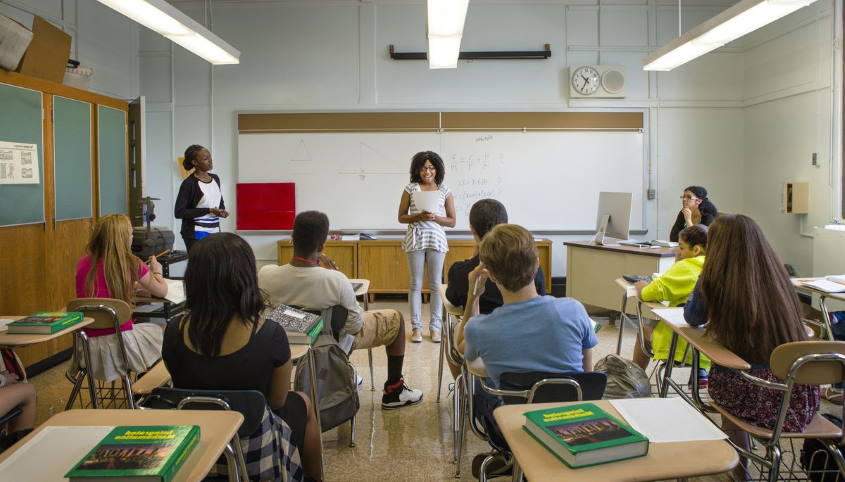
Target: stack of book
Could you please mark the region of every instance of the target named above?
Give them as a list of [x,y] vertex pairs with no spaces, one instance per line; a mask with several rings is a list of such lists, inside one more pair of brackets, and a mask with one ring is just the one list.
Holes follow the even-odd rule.
[[324,324],[321,316],[294,308],[282,304],[272,311],[267,317],[282,326],[285,331],[290,344],[312,344],[323,329]]
[[176,426],[124,426],[116,427],[73,467],[65,476],[72,481],[96,481],[143,480],[167,482],[171,480],[200,440],[200,427],[195,425],[178,425]]
[[7,324],[7,330],[9,334],[52,334],[70,327],[82,321],[83,319],[83,313],[79,312],[41,312],[30,316],[16,320]]
[[523,429],[572,469],[647,455],[649,442],[646,437],[592,403],[584,403],[562,407],[525,412],[526,419]]

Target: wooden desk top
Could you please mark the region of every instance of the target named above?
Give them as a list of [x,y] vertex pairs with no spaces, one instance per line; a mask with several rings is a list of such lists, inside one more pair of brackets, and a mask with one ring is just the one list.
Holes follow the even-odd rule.
[[370,280],[366,279],[348,279],[352,283],[360,283],[363,285],[354,292],[356,297],[361,296],[367,295],[369,288],[370,284]]
[[[572,470],[538,442],[522,428],[525,420],[524,412],[585,402],[569,402],[519,405],[505,405],[495,409],[494,416],[503,434],[516,457],[527,480],[546,481],[558,481],[576,480],[580,482],[595,481],[637,481],[675,479],[727,472],[738,463],[738,454],[725,440],[690,442],[650,443],[648,454],[641,457]],[[623,419],[608,400],[590,401],[617,418]]]
[[0,455],[0,463],[47,426],[108,426],[131,425],[200,425],[200,441],[175,476],[173,481],[195,481],[203,479],[208,473],[232,437],[238,430],[244,419],[242,414],[235,411],[180,410],[74,409],[56,414],[20,441]]
[[688,326],[684,320],[683,324],[678,323],[683,320],[683,308],[664,308],[651,311],[657,316],[676,333],[699,351],[707,356],[714,363],[727,368],[742,370],[749,370],[752,366],[746,361],[723,346],[711,337],[705,334],[705,328]]
[[644,248],[633,246],[620,245],[606,246],[596,245],[594,241],[572,241],[564,242],[564,246],[570,246],[580,248],[594,249],[608,251],[618,252],[626,254],[630,254],[657,257],[674,257],[677,252],[677,248]]
[[[17,347],[35,344],[51,340],[72,332],[78,329],[88,325],[96,321],[91,317],[84,317],[82,321],[68,328],[52,334],[10,334],[7,332],[0,333],[0,347]],[[26,316],[18,315],[0,315],[0,318],[16,320]]]
[[803,282],[808,282],[822,279],[822,277],[802,277],[798,278],[791,278],[790,280],[793,286],[798,290],[826,296],[828,298],[845,301],[845,292],[836,293],[832,293],[800,284]]

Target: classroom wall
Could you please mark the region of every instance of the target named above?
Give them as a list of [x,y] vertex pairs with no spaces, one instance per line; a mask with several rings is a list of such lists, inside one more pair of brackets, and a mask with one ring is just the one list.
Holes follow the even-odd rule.
[[[842,50],[834,51],[834,1],[821,1],[746,38],[744,95],[745,161],[744,168],[745,212],[759,222],[784,262],[794,265],[801,275],[812,275],[813,226],[823,226],[840,215],[838,207],[838,187],[841,177],[839,149],[831,149],[832,143],[839,143],[834,133],[842,127],[833,121],[835,85],[842,79],[834,80],[834,56]],[[782,184],[787,181],[810,182],[810,215],[782,214],[780,210]],[[817,153],[818,167],[811,165],[813,152]]]
[[114,97],[129,99],[137,97],[139,92],[138,71],[138,24],[122,15],[94,0],[0,0],[0,13],[13,19],[31,29],[33,15],[39,15],[61,28],[72,37],[71,57],[81,61],[82,66],[92,68],[94,72],[89,89],[95,92]]
[[[178,230],[180,221],[172,219],[172,206],[179,183],[174,160],[192,142],[210,146],[230,210],[237,216],[234,201],[237,156],[236,111],[433,110],[543,111],[584,110],[640,111],[645,114],[650,183],[658,197],[646,204],[647,233],[640,238],[666,238],[679,206],[682,187],[693,183],[707,185],[721,209],[738,210],[743,206],[742,172],[744,127],[742,51],[728,48],[669,73],[649,74],[641,70],[641,60],[648,52],[677,35],[677,10],[674,6],[624,0],[613,4],[548,2],[472,2],[463,39],[463,49],[537,49],[550,42],[553,56],[547,61],[463,61],[457,70],[429,71],[425,62],[390,61],[386,46],[392,43],[401,51],[425,50],[424,2],[387,2],[215,1],[211,9],[204,1],[175,1],[175,5],[242,51],[241,65],[214,67],[142,28],[140,44],[140,89],[147,98],[147,147],[146,194],[160,198],[159,222]],[[627,66],[627,98],[616,100],[568,100],[567,66],[585,63],[621,64]],[[702,0],[703,5],[683,5],[684,28],[688,28],[726,8],[724,3]],[[275,261],[274,235],[249,235],[261,263]],[[566,239],[584,239],[580,236],[554,236],[553,276],[565,276],[565,253],[561,243]],[[232,217],[224,229],[235,229]],[[395,210],[393,205],[374,208]],[[384,186],[398,192],[399,186]]]

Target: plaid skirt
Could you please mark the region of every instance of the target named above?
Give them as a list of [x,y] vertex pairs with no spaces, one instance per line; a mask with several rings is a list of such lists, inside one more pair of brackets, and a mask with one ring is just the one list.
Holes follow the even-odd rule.
[[[715,366],[709,377],[708,392],[712,400],[732,414],[752,424],[773,430],[777,421],[777,413],[781,405],[785,392],[756,385],[744,379],[737,371]],[[790,432],[802,432],[820,408],[820,387],[813,385],[794,385],[784,424],[784,430]],[[752,369],[747,373],[761,379],[778,383],[785,383],[779,379],[768,369]]]
[[[292,430],[282,418],[272,412],[268,407],[265,411],[260,426],[250,437],[239,439],[244,455],[249,481],[282,481],[299,482],[304,480],[305,476],[300,457],[299,450],[292,441]],[[209,477],[226,477],[228,473],[228,465],[225,457],[221,456],[209,473]]]

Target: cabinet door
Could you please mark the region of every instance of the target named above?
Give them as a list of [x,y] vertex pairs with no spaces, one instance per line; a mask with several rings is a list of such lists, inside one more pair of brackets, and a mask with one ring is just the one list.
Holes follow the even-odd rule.
[[[338,270],[342,272],[349,278],[357,278],[357,243],[353,242],[328,241],[325,246],[324,253],[336,263]],[[277,264],[282,265],[287,264],[293,255],[293,247],[290,241],[279,241],[277,244]]]
[[403,293],[408,291],[409,285],[409,271],[406,254],[398,242],[394,243],[375,243],[360,242],[359,247],[359,264],[358,277],[371,281],[369,293]]

